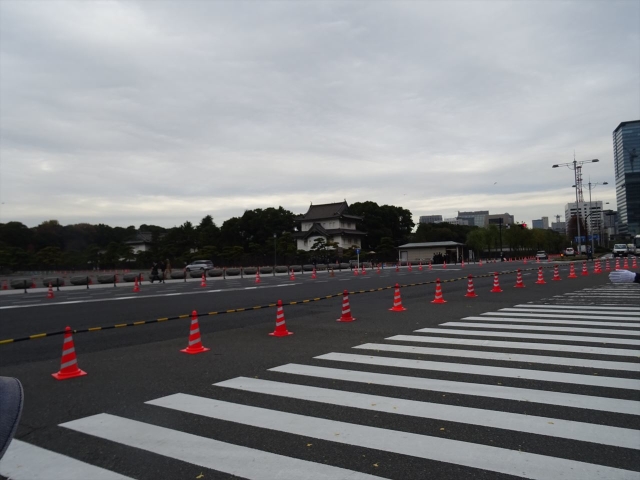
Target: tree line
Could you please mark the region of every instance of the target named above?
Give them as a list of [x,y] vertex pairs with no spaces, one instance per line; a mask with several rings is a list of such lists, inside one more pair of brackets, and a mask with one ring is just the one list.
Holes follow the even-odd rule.
[[[321,241],[315,243],[309,252],[297,249],[293,233],[300,228],[299,216],[281,207],[247,210],[241,216],[230,218],[218,226],[211,215],[206,215],[197,226],[188,221],[179,226],[168,228],[147,224],[123,228],[100,224],[95,225],[86,223],[62,225],[56,220],[48,220],[31,229],[20,222],[0,223],[0,269],[5,271],[28,270],[72,270],[126,268],[147,268],[156,260],[169,260],[173,267],[179,268],[196,259],[210,259],[217,265],[262,265],[304,263],[315,261],[347,261],[356,257],[355,248],[344,249],[339,253],[334,244]],[[496,225],[483,228],[444,223],[436,224],[420,224],[415,231],[411,212],[401,207],[368,201],[352,203],[349,207],[349,214],[363,217],[355,227],[367,234],[362,239],[361,260],[392,261],[397,258],[397,247],[405,243],[449,241],[464,243],[478,254],[498,254],[501,239],[503,248],[509,245],[512,251],[524,254],[540,249],[557,253],[567,244],[566,238],[550,230],[502,229],[502,238]],[[126,242],[135,238],[142,231],[149,238],[148,250],[135,254],[131,245]]]

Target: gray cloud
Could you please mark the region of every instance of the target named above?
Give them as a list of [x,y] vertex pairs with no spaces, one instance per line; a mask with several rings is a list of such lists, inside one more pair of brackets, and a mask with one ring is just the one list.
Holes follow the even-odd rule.
[[[640,6],[637,1],[513,2],[492,1],[450,2],[74,2],[6,0],[0,4],[0,171],[1,221],[18,220],[32,226],[53,217],[64,223],[88,222],[121,225],[149,223],[171,226],[212,214],[218,223],[249,209],[281,205],[295,212],[305,211],[309,203],[370,200],[409,207],[415,217],[430,213],[454,214],[457,210],[484,209],[515,214],[521,222],[562,212],[572,197],[573,172],[549,168],[555,163],[595,157],[601,162],[584,168],[585,178],[613,183],[611,132],[619,122],[640,118]],[[616,203],[613,189],[599,186],[597,199]]]

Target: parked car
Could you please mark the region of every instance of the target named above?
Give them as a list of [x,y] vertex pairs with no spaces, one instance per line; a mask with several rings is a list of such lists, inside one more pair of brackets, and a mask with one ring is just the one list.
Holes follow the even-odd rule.
[[564,254],[566,256],[575,256],[576,254],[574,249],[570,247],[569,247],[565,249]]
[[615,244],[613,248],[613,253],[614,257],[626,257],[628,254],[628,248],[626,244]]
[[204,272],[210,269],[214,268],[213,262],[209,260],[196,260],[191,263],[185,267],[186,272],[195,271],[200,271]]
[[536,254],[536,258],[540,260],[547,260],[548,258],[548,256],[546,252],[544,251],[538,251]]

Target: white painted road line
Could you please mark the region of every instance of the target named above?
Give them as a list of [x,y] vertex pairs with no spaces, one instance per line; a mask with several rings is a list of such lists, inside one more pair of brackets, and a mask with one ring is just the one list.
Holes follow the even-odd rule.
[[565,320],[555,320],[532,318],[521,318],[499,317],[477,316],[462,317],[462,320],[472,320],[483,321],[504,322],[527,323],[553,324],[574,325],[612,326],[615,326],[631,328],[640,328],[640,323],[635,323],[630,319],[624,319],[624,322],[604,321]]
[[499,398],[521,402],[531,402],[569,407],[629,414],[634,415],[640,415],[640,402],[602,397],[590,396],[520,388],[483,384],[384,374],[312,366],[297,364],[288,364],[270,369],[270,371],[356,382],[414,389],[493,398]]
[[491,340],[483,340],[440,337],[409,335],[395,335],[384,340],[410,342],[475,346],[497,348],[520,349],[539,351],[552,351],[614,356],[621,356],[638,358],[640,354],[640,350],[615,348],[595,347],[574,345],[515,342]]
[[628,329],[585,328],[575,327],[569,327],[525,325],[496,324],[488,323],[465,322],[447,322],[440,324],[445,327],[487,328],[511,330],[519,330],[559,332],[615,335],[640,336],[640,331],[636,331]]
[[[107,414],[99,414],[59,425],[83,433],[193,464],[248,479],[262,480],[266,478],[274,478],[285,480],[315,479],[324,480],[344,479],[349,480],[380,480],[378,477],[340,468],[307,461],[236,445]],[[88,476],[84,478],[94,480],[95,477]],[[66,477],[47,477],[61,479]]]
[[636,430],[536,416],[434,403],[416,401],[307,386],[243,377],[240,377],[214,384],[216,386],[284,397],[386,413],[449,421],[536,434],[640,450],[640,431]]
[[[533,479],[547,480],[551,478],[569,478],[613,480],[624,479],[637,479],[637,472],[490,446],[348,423],[254,407],[184,394],[176,394],[146,403],[216,419],[338,443],[417,457]],[[301,478],[308,478],[306,471]]]
[[556,305],[522,305],[515,307],[498,309],[501,311],[517,311],[521,312],[529,310],[537,314],[537,312],[544,313],[552,313],[581,314],[596,313],[600,315],[608,315],[635,316],[640,317],[640,309],[629,308],[625,307],[591,307]]
[[352,347],[358,349],[393,352],[414,354],[419,355],[430,355],[465,358],[472,358],[488,360],[493,360],[513,362],[534,363],[598,369],[618,370],[640,372],[640,363],[620,362],[614,362],[567,357],[555,357],[498,352],[453,349],[409,346],[370,343]]
[[530,313],[497,312],[489,312],[480,314],[483,316],[495,316],[518,317],[552,318],[555,319],[573,319],[596,320],[640,320],[640,315],[635,315],[631,318],[627,318],[622,316],[617,317],[602,315],[584,315],[562,314]]
[[[640,307],[618,307],[614,306],[608,307],[604,307],[593,305],[533,305],[521,304],[515,306],[518,308],[555,308],[569,310],[580,310],[589,311],[608,310],[612,310],[618,313],[617,310],[620,310],[624,312],[640,312]],[[502,308],[499,310],[507,310],[506,308]],[[637,313],[632,314],[637,316]]]
[[477,375],[481,375],[551,382],[635,390],[640,389],[640,380],[623,378],[596,376],[548,371],[475,365],[458,363],[448,363],[390,357],[384,357],[339,353],[331,353],[313,357],[317,359],[389,367]]
[[117,473],[29,444],[13,438],[0,464],[0,474],[12,480],[49,480],[53,479],[76,480],[133,480]]
[[581,336],[563,335],[541,334],[524,333],[518,332],[479,331],[433,328],[425,328],[414,331],[420,333],[446,334],[455,335],[477,336],[494,337],[506,337],[525,338],[547,340],[555,340],[592,343],[609,344],[640,345],[640,340],[630,339],[623,339],[607,337],[597,337]]

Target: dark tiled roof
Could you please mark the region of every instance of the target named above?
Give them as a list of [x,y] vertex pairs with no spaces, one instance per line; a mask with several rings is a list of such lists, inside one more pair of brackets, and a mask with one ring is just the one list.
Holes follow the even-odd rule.
[[339,217],[343,216],[347,218],[351,218],[359,221],[361,217],[348,214],[348,205],[346,201],[343,202],[326,204],[316,205],[311,205],[307,213],[301,216],[297,217],[297,220],[303,220],[307,221],[311,220],[326,219]]
[[134,238],[131,239],[125,242],[125,244],[134,244],[147,243],[151,243],[152,239],[152,232],[143,231],[141,232],[137,232]]
[[439,242],[432,242],[410,243],[402,245],[396,248],[418,248],[439,247],[445,247],[464,246],[465,244],[452,241],[441,241]]
[[363,236],[367,233],[356,230],[337,228],[339,229],[326,229],[319,224],[315,222],[310,229],[306,231],[296,232],[292,235],[295,238],[307,238],[313,234],[319,234],[327,237],[336,235],[344,233],[350,235]]

